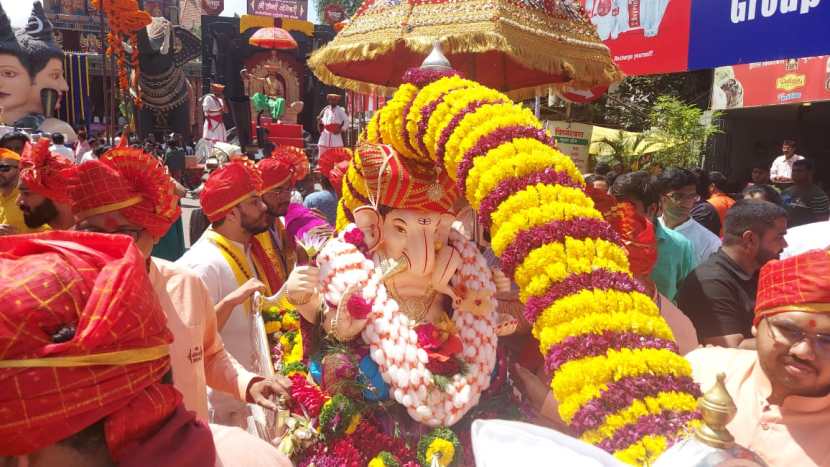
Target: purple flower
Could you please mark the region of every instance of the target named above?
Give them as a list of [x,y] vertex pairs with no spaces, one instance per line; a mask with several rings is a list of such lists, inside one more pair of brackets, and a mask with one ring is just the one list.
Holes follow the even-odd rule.
[[542,296],[531,297],[525,305],[524,314],[529,323],[533,323],[542,311],[560,298],[588,289],[611,290],[611,289],[626,292],[636,291],[643,292],[642,285],[625,273],[608,271],[601,268],[590,273],[569,275],[565,280],[552,284],[549,290]]
[[460,72],[453,70],[443,70],[414,68],[410,68],[405,73],[402,79],[402,83],[409,83],[421,88],[433,82],[445,77],[457,76],[461,76]]
[[555,372],[566,362],[583,358],[603,355],[609,350],[619,350],[623,348],[636,349],[667,349],[677,353],[677,345],[673,341],[651,336],[645,336],[632,332],[615,332],[606,330],[601,334],[584,334],[570,337],[551,347],[546,358],[546,369],[550,372]]
[[675,441],[680,431],[692,420],[701,418],[697,411],[678,412],[670,411],[664,411],[660,414],[643,416],[634,424],[620,428],[610,439],[606,439],[599,443],[598,447],[612,453],[626,448],[648,435],[662,435],[667,437],[670,445]]
[[478,109],[486,105],[496,104],[506,102],[502,100],[488,99],[474,101],[467,104],[462,110],[458,112],[442,130],[436,145],[436,162],[440,168],[444,166],[443,160],[447,142],[459,123],[469,114],[473,113]]
[[501,145],[514,139],[523,138],[532,138],[550,146],[554,146],[554,142],[543,129],[536,128],[531,126],[521,125],[517,125],[500,128],[480,138],[473,147],[464,154],[460,163],[457,169],[457,181],[458,187],[462,194],[466,194],[466,178],[469,171],[472,167],[474,158],[487,152]]
[[578,436],[589,430],[595,429],[602,425],[606,417],[627,407],[635,400],[656,396],[661,392],[668,392],[672,391],[691,394],[695,397],[699,397],[701,393],[698,385],[689,377],[678,377],[671,375],[642,375],[623,378],[609,384],[599,397],[589,401],[574,414],[570,426]]
[[531,251],[547,244],[564,241],[566,237],[582,240],[588,238],[601,239],[621,245],[619,235],[608,223],[601,219],[581,218],[569,219],[571,220],[553,221],[519,232],[515,239],[505,250],[500,258],[503,272],[511,278],[514,274],[516,269]]
[[485,196],[480,205],[479,214],[479,220],[485,228],[489,228],[491,224],[491,215],[498,207],[503,202],[511,195],[529,186],[543,183],[561,185],[574,188],[582,188],[579,183],[570,178],[566,173],[554,171],[551,167],[546,169],[519,177],[511,177],[501,181],[496,187]]

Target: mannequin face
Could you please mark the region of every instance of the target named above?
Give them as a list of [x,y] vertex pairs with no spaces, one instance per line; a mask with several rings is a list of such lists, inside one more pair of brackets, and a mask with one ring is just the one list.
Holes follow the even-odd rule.
[[35,76],[29,97],[29,101],[37,103],[38,112],[41,112],[41,100],[40,91],[43,89],[53,89],[63,93],[68,91],[68,84],[64,76],[63,67],[61,60],[57,58],[52,58],[47,63],[45,67]]
[[39,90],[37,91],[38,97],[34,102],[31,98],[34,87],[27,70],[16,56],[9,54],[0,54],[0,105],[4,110],[4,115],[7,121],[12,122],[24,116],[29,112],[40,112],[40,104]]

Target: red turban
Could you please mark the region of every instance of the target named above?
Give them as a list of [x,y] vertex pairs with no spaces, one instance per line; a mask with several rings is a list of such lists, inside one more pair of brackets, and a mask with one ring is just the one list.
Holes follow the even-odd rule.
[[42,234],[6,237],[0,244],[0,291],[4,304],[0,322],[0,456],[12,456],[30,453],[58,442],[103,419],[108,447],[117,463],[129,447],[140,442],[167,420],[180,404],[181,396],[172,386],[159,382],[171,367],[167,349],[172,336],[145,270],[145,260],[129,238],[89,233],[61,231]]
[[271,158],[275,158],[283,161],[290,167],[292,184],[297,182],[307,177],[310,171],[310,167],[307,155],[303,149],[291,146],[280,146],[275,148],[272,152]]
[[782,260],[773,260],[764,265],[760,271],[756,303],[754,325],[765,317],[789,311],[819,312],[830,313],[830,252],[826,250],[814,250]]
[[585,191],[593,199],[596,209],[602,213],[604,217],[620,236],[628,254],[630,267],[633,274],[637,276],[648,276],[656,263],[657,259],[657,242],[652,222],[646,217],[637,212],[635,206],[627,201],[617,202],[616,198],[607,193],[588,186]]
[[324,152],[320,157],[317,164],[317,168],[321,174],[327,178],[332,186],[339,195],[342,187],[342,179],[347,170],[352,158],[352,153],[351,149],[339,147],[330,149]]
[[292,177],[293,171],[291,165],[286,161],[279,158],[270,157],[264,159],[256,164],[262,178],[262,183],[261,192],[266,192],[284,184],[292,182]]
[[200,203],[205,214],[210,222],[215,222],[221,219],[234,207],[240,203],[258,194],[261,190],[262,181],[258,172],[249,162],[240,160],[233,160],[211,174],[205,183],[204,188],[200,195]]
[[140,149],[119,146],[105,153],[100,159],[86,162],[77,167],[78,175],[78,182],[72,186],[70,192],[73,202],[73,211],[80,220],[99,214],[118,211],[129,221],[143,227],[155,237],[163,237],[180,215],[179,198],[175,192],[175,184],[162,165],[156,158]]
[[41,138],[35,145],[26,144],[21,160],[20,178],[28,190],[35,192],[55,202],[66,204],[71,204],[71,199],[68,187],[76,182],[77,173],[75,164],[68,159],[58,154],[49,152],[50,141]]

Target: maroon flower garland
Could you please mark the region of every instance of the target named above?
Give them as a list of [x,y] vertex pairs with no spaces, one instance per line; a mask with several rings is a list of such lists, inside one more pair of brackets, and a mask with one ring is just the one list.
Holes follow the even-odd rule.
[[631,332],[620,333],[606,330],[601,334],[586,334],[569,337],[551,348],[546,358],[546,371],[551,372],[556,371],[564,364],[571,360],[601,355],[610,350],[621,350],[622,348],[639,349],[649,348],[654,349],[667,349],[678,353],[677,344],[671,340],[655,337],[645,336]]

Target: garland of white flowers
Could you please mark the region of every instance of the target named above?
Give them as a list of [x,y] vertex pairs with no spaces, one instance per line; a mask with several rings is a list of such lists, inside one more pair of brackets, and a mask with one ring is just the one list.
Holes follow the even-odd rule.
[[[452,376],[446,385],[438,386],[426,366],[428,360],[427,353],[419,347],[414,321],[401,312],[395,300],[390,297],[382,281],[382,272],[356,246],[346,241],[344,237],[357,227],[350,225],[341,231],[339,237],[328,242],[317,258],[321,276],[324,299],[331,304],[338,304],[350,294],[359,294],[372,308],[361,336],[370,348],[370,356],[378,365],[383,379],[390,387],[390,392],[396,401],[405,406],[412,419],[429,426],[451,426],[463,417],[467,411],[477,404],[481,393],[487,389],[496,360],[497,343],[495,286],[485,260],[474,245],[455,229],[450,232],[449,243],[461,253],[462,263],[451,279],[451,285],[460,292],[464,299],[452,319],[458,330],[464,348],[459,356],[466,366],[466,371]],[[474,308],[479,312],[465,311]]]

